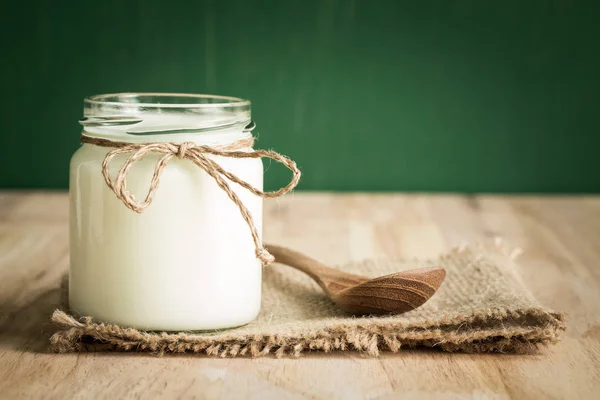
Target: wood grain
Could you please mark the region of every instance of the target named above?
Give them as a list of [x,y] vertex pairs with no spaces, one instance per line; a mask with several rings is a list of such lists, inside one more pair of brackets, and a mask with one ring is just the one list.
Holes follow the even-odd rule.
[[445,269],[439,268],[422,268],[400,272],[371,279],[361,276],[348,273],[325,265],[303,253],[281,246],[266,244],[266,248],[274,257],[276,263],[284,264],[304,272],[316,281],[333,302],[342,309],[354,315],[379,314],[398,314],[407,312],[421,306],[434,295],[442,283],[446,275]]
[[440,287],[446,275],[444,268],[420,268],[387,275],[368,280],[358,285],[338,291],[333,297],[334,301],[344,309],[354,314],[400,314],[418,308],[430,299]]
[[265,204],[265,239],[305,252],[329,265],[369,257],[430,257],[464,241],[486,241],[498,236],[523,249],[517,271],[524,285],[545,305],[569,313],[568,328],[561,343],[540,354],[528,356],[449,354],[428,350],[410,350],[373,359],[350,353],[331,355],[310,354],[299,359],[224,359],[172,356],[164,357],[130,354],[45,354],[49,315],[58,302],[58,283],[68,264],[68,208],[67,193],[0,192],[0,399],[133,398],[217,398],[338,399],[491,398],[496,399],[549,398],[594,399],[600,389],[600,197],[546,197],[362,194],[297,193]]

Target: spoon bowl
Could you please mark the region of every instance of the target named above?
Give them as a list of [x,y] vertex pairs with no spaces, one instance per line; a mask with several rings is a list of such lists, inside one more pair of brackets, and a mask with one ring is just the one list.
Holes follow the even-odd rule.
[[424,268],[400,272],[368,280],[363,283],[343,289],[333,294],[332,300],[341,308],[355,314],[397,314],[406,312],[421,306],[431,298],[440,286],[445,277],[445,270],[441,268]]
[[433,296],[445,279],[446,273],[443,268],[425,268],[403,271],[371,279],[363,276],[346,273],[329,267],[303,254],[284,247],[272,245],[266,245],[267,250],[274,256],[276,262],[290,266],[305,273],[315,280],[337,306],[355,315],[376,314],[397,314],[406,312],[421,306]]

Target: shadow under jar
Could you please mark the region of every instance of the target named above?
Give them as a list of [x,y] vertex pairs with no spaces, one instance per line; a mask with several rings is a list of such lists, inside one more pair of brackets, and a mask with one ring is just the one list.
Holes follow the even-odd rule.
[[[105,157],[113,148],[84,143],[73,155],[70,167],[70,247],[69,304],[72,312],[106,322],[140,329],[174,331],[220,329],[246,324],[258,316],[261,300],[261,262],[256,258],[253,240],[238,207],[207,173],[189,160],[172,158],[162,172],[156,193],[150,205],[141,213],[131,211],[108,187],[101,170]],[[188,142],[216,147],[251,138],[250,101],[230,97],[178,94],[114,94],[94,96],[84,99],[83,135],[89,138],[132,143]],[[145,199],[160,154],[149,153],[133,165],[127,174],[127,189],[138,199]],[[208,155],[225,169],[261,191],[263,184],[263,167],[260,159],[242,159]],[[229,184],[253,217],[258,234],[262,233],[262,199],[235,184]],[[119,154],[111,162],[109,172],[113,178],[131,154]],[[250,147],[240,151],[252,151]]]

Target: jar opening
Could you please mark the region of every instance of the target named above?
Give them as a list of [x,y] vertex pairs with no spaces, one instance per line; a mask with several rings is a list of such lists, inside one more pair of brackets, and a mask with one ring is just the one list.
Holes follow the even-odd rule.
[[164,141],[189,139],[191,135],[205,134],[203,138],[197,137],[190,138],[195,140],[207,139],[206,134],[219,131],[223,139],[226,133],[247,132],[241,136],[249,136],[247,128],[251,123],[251,105],[250,101],[235,97],[200,94],[156,93],[118,93],[116,94],[103,94],[91,96],[84,99],[84,118],[80,120],[86,134],[111,140],[121,140],[135,142],[151,140],[156,141]]
[[151,108],[216,108],[225,106],[230,108],[234,107],[243,108],[250,106],[250,101],[235,97],[203,94],[167,93],[119,93],[115,94],[103,94],[86,97],[83,103],[91,105],[101,105],[119,107],[117,106],[128,107],[134,105],[138,107]]

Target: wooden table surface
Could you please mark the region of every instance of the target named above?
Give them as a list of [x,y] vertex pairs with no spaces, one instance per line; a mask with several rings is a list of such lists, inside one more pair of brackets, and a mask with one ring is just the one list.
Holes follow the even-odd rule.
[[355,353],[309,354],[297,359],[218,359],[199,356],[157,356],[146,354],[48,354],[47,349],[48,318],[58,302],[58,283],[68,266],[68,199],[66,193],[0,192],[0,399],[29,398],[111,398],[271,398],[282,399],[307,398],[383,398],[518,398],[600,398],[600,197],[532,197],[433,195],[297,193],[265,203],[265,238],[304,251],[332,264],[374,256],[413,257],[432,257],[462,242],[488,241],[498,236],[523,249],[518,272],[527,286],[544,305],[569,313],[568,328],[561,343],[534,355],[452,354],[431,350],[408,350],[374,359]]

